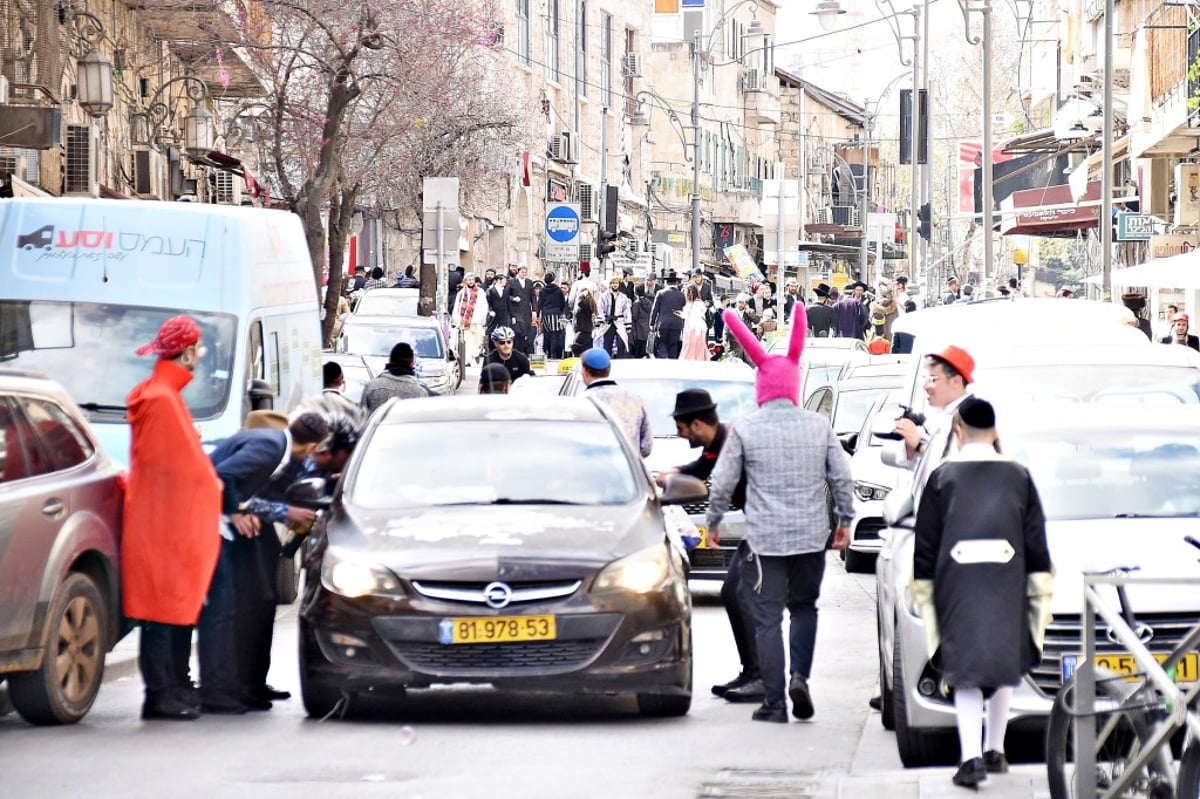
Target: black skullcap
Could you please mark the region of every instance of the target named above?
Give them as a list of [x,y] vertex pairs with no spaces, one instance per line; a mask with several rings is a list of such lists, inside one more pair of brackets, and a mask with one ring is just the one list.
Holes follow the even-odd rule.
[[339,363],[335,361],[328,361],[323,364],[323,382],[325,387],[330,387],[339,381],[343,376],[343,370]]
[[972,396],[968,396],[959,405],[957,411],[959,417],[965,426],[975,429],[990,429],[995,427],[996,418],[993,406],[985,400]]
[[411,345],[406,342],[399,342],[392,348],[389,358],[389,364],[398,366],[401,365],[411,365],[414,361],[415,355]]
[[329,426],[325,419],[320,414],[313,412],[304,412],[295,418],[289,425],[293,440],[296,444],[310,444],[321,443],[329,435]]

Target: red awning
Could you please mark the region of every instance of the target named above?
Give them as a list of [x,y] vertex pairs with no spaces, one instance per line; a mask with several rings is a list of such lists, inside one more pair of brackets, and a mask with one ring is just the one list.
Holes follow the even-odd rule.
[[1088,182],[1086,193],[1079,203],[1093,202],[1086,204],[1077,204],[1072,197],[1070,186],[1063,184],[1037,189],[1015,191],[1001,203],[1002,213],[1000,232],[1004,234],[1045,236],[1062,234],[1096,227],[1100,211],[1101,181]]

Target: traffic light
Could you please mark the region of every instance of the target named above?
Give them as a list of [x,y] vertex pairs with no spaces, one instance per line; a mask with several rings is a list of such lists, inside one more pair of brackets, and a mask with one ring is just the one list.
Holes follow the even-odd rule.
[[601,232],[599,235],[599,240],[596,251],[597,258],[605,257],[615,251],[617,235],[615,232]]
[[921,238],[928,241],[931,237],[931,210],[930,203],[925,203],[920,206],[918,213],[918,232]]

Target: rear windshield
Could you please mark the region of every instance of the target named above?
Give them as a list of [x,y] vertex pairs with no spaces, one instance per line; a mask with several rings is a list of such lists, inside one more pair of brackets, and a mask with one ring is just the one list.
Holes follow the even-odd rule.
[[339,351],[362,355],[388,357],[392,349],[397,343],[404,342],[411,345],[417,358],[444,358],[441,332],[434,328],[384,324],[363,324],[347,323],[344,328],[339,343]]

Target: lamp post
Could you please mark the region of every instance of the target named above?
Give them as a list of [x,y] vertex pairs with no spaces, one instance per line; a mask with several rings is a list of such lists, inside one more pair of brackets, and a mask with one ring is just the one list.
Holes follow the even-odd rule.
[[105,116],[114,104],[113,77],[113,64],[95,47],[106,35],[105,26],[99,17],[89,12],[71,8],[66,19],[73,25],[75,38],[83,54],[77,61],[76,99],[79,104],[91,117],[98,118]]
[[189,75],[183,75],[167,81],[153,94],[147,109],[131,114],[131,136],[136,144],[155,144],[150,128],[157,128],[172,116],[174,109],[160,98],[169,87],[177,83],[186,83],[185,92],[195,105],[183,119],[183,148],[191,156],[203,156],[212,150],[215,138],[215,125],[213,117],[202,105],[210,99],[207,84],[199,78]]
[[[983,285],[993,276],[993,157],[992,134],[992,69],[991,58],[992,36],[991,0],[958,0],[964,18],[965,34],[968,44],[982,45],[983,75],[982,148],[982,220],[985,226],[984,235],[984,262]],[[973,37],[970,33],[970,16],[973,12],[981,15],[983,28],[982,37]]]
[[[925,134],[921,128],[919,108],[920,71],[921,62],[919,49],[921,6],[915,5],[907,11],[896,11],[891,0],[875,0],[877,7],[887,22],[897,44],[899,59],[902,65],[912,67],[912,94],[910,138],[911,144],[911,179],[908,248],[909,271],[914,275],[919,273],[918,252],[919,231],[918,212],[920,205],[919,156],[920,142]],[[913,20],[913,34],[902,34],[898,18],[902,15],[910,15]],[[911,41],[912,59],[904,57],[904,41]]]
[[868,259],[869,247],[867,231],[867,222],[869,214],[869,188],[870,161],[873,148],[873,126],[884,99],[898,82],[909,75],[902,73],[891,80],[882,91],[871,107],[869,100],[864,103],[865,146],[862,162],[863,169],[862,192],[859,198],[862,233],[860,244],[860,279],[867,279],[869,275],[869,263]]

